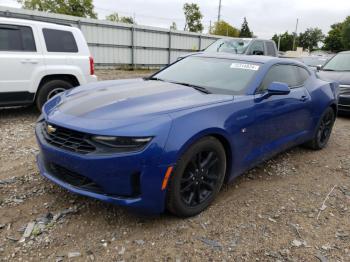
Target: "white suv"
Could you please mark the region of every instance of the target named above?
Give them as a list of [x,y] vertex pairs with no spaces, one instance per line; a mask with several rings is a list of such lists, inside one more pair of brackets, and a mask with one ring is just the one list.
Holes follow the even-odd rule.
[[94,74],[94,62],[90,54],[87,44],[81,31],[77,28],[54,24],[28,20],[5,18],[0,18],[0,106],[8,106],[27,105],[35,103],[39,110],[46,101],[58,93],[76,86],[85,84],[91,82],[97,81],[97,77]]

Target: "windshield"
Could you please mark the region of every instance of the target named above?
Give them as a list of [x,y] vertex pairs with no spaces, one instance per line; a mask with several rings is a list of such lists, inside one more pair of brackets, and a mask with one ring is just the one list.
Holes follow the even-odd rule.
[[237,39],[219,39],[212,44],[203,51],[206,52],[224,52],[238,54],[243,54],[246,50],[251,40]]
[[324,57],[303,57],[302,60],[306,65],[313,67],[322,66],[326,63],[328,59]]
[[339,54],[333,57],[323,68],[323,70],[336,71],[350,71],[350,53],[347,53],[343,54]]
[[164,80],[162,81],[181,83],[190,85],[203,87],[211,93],[238,95],[244,94],[249,83],[259,68],[260,64],[251,62],[228,59],[190,56],[179,61],[153,76],[153,79]]

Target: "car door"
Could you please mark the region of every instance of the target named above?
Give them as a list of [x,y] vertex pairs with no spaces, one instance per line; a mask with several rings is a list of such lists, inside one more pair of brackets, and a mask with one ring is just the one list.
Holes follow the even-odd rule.
[[[269,70],[256,93],[255,98],[255,104],[253,108],[255,115],[255,132],[254,143],[255,147],[252,153],[256,160],[263,160],[271,156],[270,155],[302,142],[309,129],[312,118],[311,109],[311,98],[305,86],[310,77],[309,71],[304,68],[295,65],[281,64],[274,66]],[[273,82],[278,82],[287,83],[291,92],[287,95],[273,95],[264,99],[261,99],[267,91],[268,87]]]
[[[69,71],[74,62],[82,58],[79,52],[78,46],[74,36],[72,32],[68,30],[42,27],[41,29],[43,38],[43,42],[45,43],[45,47],[43,52],[48,71],[53,73],[57,68],[58,66],[62,69]],[[88,57],[84,57],[85,61],[85,66],[88,65]]]
[[43,61],[40,52],[40,47],[38,43],[35,28],[28,25],[4,24],[0,24],[0,66],[1,70],[0,83],[0,94],[2,98],[0,101],[4,103],[14,101],[20,101],[33,100],[34,96],[34,93],[30,93],[33,79],[38,67],[43,66]]

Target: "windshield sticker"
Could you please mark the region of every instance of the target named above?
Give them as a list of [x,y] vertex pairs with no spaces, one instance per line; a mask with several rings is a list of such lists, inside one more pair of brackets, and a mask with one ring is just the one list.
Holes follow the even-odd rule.
[[239,69],[250,70],[256,71],[259,70],[259,65],[249,64],[233,63],[232,63],[230,67],[231,68]]

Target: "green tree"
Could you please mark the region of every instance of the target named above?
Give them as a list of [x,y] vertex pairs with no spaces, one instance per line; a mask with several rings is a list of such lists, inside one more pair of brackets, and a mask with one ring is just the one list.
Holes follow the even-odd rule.
[[342,28],[341,32],[342,38],[342,43],[344,47],[344,49],[349,50],[350,48],[350,16],[348,16],[342,24]]
[[115,12],[113,13],[109,14],[111,15],[106,16],[106,20],[113,22],[118,22],[120,21],[119,16],[119,14]]
[[97,18],[97,14],[94,11],[94,6],[92,0],[18,0],[18,2],[23,5],[21,6],[25,9],[35,10],[48,12],[55,13],[70,15],[74,16],[83,17]]
[[119,22],[123,23],[136,24],[133,18],[132,17],[118,16],[120,15],[116,12],[115,12],[111,14],[107,16],[106,15],[106,20],[114,22]]
[[185,18],[186,22],[184,30],[186,31],[187,30],[191,32],[202,32],[203,30],[203,25],[201,21],[201,20],[203,17],[203,16],[198,5],[194,3],[188,4],[190,3],[185,3],[183,7]]
[[170,30],[177,30],[177,24],[174,22],[173,21],[170,27]]
[[219,20],[221,21],[216,22],[211,30],[211,34],[218,35],[234,37],[238,37],[239,35],[239,30],[234,27],[228,23],[223,20]]
[[288,51],[293,49],[293,44],[294,34],[289,34],[287,30],[285,33],[277,35],[276,33],[272,38],[273,42],[274,40],[276,44],[278,47],[278,43],[280,37],[280,51]]
[[239,37],[244,37],[251,38],[253,35],[253,33],[251,32],[247,22],[246,17],[244,17],[244,21],[243,21],[241,29],[239,35]]
[[136,23],[132,17],[131,16],[127,17],[123,16],[120,18],[120,22],[123,23],[136,24]]
[[327,37],[325,38],[324,43],[323,49],[326,50],[333,52],[337,52],[345,50],[344,43],[343,45],[342,38],[342,29],[343,23],[337,23],[332,25],[331,24],[331,29],[328,33]]
[[299,44],[297,44],[305,49],[307,49],[310,51],[312,51],[318,48],[318,43],[323,41],[325,37],[321,29],[317,28],[309,28],[304,32],[299,34]]

